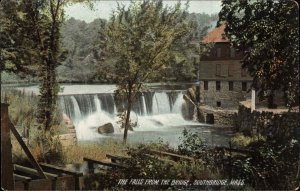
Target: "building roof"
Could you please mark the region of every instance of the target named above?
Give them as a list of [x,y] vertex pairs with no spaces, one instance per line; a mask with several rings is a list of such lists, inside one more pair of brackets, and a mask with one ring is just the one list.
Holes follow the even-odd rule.
[[229,42],[229,40],[225,35],[224,31],[225,27],[224,23],[223,25],[220,26],[216,28],[211,31],[203,38],[202,42],[204,43],[208,43],[225,42]]

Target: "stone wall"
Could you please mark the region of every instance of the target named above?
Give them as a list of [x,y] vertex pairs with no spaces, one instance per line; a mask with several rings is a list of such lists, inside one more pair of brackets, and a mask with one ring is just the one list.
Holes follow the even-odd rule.
[[235,119],[237,114],[237,110],[228,110],[218,109],[214,109],[210,107],[204,106],[200,106],[199,108],[203,115],[205,120],[203,121],[206,123],[210,123],[209,118],[209,116],[213,115],[214,121],[214,126],[221,127],[233,127],[235,124]]
[[[237,111],[236,109],[231,110],[227,109],[226,110],[219,107],[218,108],[214,107],[215,105],[212,107],[208,105],[200,105],[199,93],[199,86],[193,86],[187,90],[184,96],[185,102],[182,109],[183,109],[184,117],[187,120],[196,120],[202,123],[214,124],[215,126],[222,127],[232,127],[234,124],[234,116],[236,115]],[[210,99],[218,99],[218,96],[214,95],[216,97],[210,97]],[[233,98],[228,95],[229,96],[225,99],[229,100]],[[238,105],[238,100],[237,100],[233,103]]]
[[71,119],[65,114],[63,114],[63,123],[67,126],[68,130],[68,132],[64,134],[58,135],[59,138],[61,143],[63,147],[73,146],[77,144],[77,140],[75,127]]
[[251,109],[241,104],[239,106],[238,113],[236,119],[235,126],[235,130],[242,132],[249,135],[255,134],[259,134],[270,137],[282,137],[282,138],[290,136],[294,137],[298,137],[300,140],[300,130],[299,123],[300,119],[299,116],[299,112],[281,112],[259,111],[254,110],[251,114]]

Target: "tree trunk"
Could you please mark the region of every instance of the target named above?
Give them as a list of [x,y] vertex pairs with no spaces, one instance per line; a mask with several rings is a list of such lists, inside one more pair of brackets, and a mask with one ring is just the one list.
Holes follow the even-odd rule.
[[128,97],[127,102],[128,102],[127,106],[126,117],[125,121],[124,134],[123,141],[125,145],[127,141],[128,128],[129,130],[130,122],[130,116],[132,104],[132,95],[131,88],[130,88]]

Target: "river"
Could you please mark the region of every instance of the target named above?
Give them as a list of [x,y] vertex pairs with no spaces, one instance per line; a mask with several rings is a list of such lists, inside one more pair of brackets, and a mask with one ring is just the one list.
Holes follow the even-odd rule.
[[[200,123],[195,120],[189,120],[185,119],[186,105],[183,95],[184,91],[192,84],[178,84],[172,85],[148,84],[149,90],[142,93],[136,100],[131,113],[131,120],[137,124],[133,131],[129,131],[128,139],[129,143],[144,143],[158,140],[159,138],[174,147],[181,143],[180,138],[184,129],[199,133],[201,137],[205,140],[207,144],[212,146],[219,145],[228,145],[231,132],[226,130],[216,128],[211,125]],[[115,101],[114,95],[115,85],[78,85],[62,84],[59,99],[60,110],[71,118],[75,126],[77,138],[80,144],[93,142],[100,143],[108,139],[122,140],[123,131],[120,127],[118,113],[118,109],[127,107],[125,102],[120,103]],[[105,135],[97,133],[97,127],[110,122],[114,128],[114,133]],[[30,93],[38,94],[38,86],[31,86],[29,87],[19,87],[17,89]]]

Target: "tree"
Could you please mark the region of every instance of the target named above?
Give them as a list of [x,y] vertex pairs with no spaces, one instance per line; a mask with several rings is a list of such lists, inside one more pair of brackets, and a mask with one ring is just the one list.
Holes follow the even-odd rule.
[[250,74],[253,78],[253,82],[252,86],[259,91],[260,98],[269,97],[269,106],[273,106],[273,91],[278,90],[285,90],[288,106],[299,103],[298,96],[299,98],[299,27],[298,23],[299,17],[298,6],[293,0],[280,0],[276,1],[270,0],[253,0],[255,1],[245,0],[241,1],[237,0],[224,0],[222,3],[222,9],[219,14],[219,24],[226,23],[225,33],[230,39],[233,45],[237,50],[245,53],[242,67],[247,69]]
[[192,23],[187,20],[187,14],[186,10],[182,10],[180,3],[173,7],[164,7],[162,1],[146,0],[140,2],[136,1],[132,1],[129,7],[119,5],[116,12],[111,18],[101,33],[101,37],[100,41],[102,52],[102,56],[103,60],[108,57],[115,57],[115,79],[118,88],[117,93],[126,100],[127,104],[126,109],[126,115],[124,125],[124,141],[126,144],[127,138],[127,134],[130,124],[130,114],[134,100],[141,89],[144,82],[148,79],[156,77],[170,64],[170,60],[174,57],[177,51],[172,49],[172,45],[186,37],[192,27]]
[[30,75],[28,68],[34,73],[36,73],[40,81],[40,91],[38,108],[37,121],[42,125],[45,130],[49,130],[52,124],[54,115],[59,88],[56,78],[56,68],[65,57],[65,52],[60,49],[60,29],[61,25],[64,20],[64,14],[63,5],[73,1],[61,0],[23,0],[19,1],[13,0],[2,0],[0,8],[2,12],[0,20],[3,25],[3,29],[1,29],[1,39],[5,40],[1,44],[1,71],[11,71],[17,73],[24,72],[25,75]]

